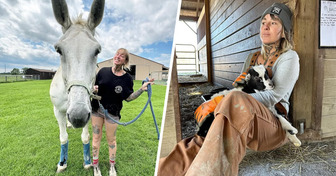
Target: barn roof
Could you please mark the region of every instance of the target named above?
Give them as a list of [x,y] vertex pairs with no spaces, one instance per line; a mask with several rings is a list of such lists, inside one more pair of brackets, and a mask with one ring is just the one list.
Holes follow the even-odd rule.
[[57,71],[44,69],[33,68],[29,68],[29,69],[41,72],[53,73]]
[[179,19],[182,20],[193,21],[197,21],[199,17],[201,12],[204,5],[204,0],[182,0],[181,6]]
[[[160,63],[156,62],[152,60],[147,59],[143,57],[130,53],[128,54],[144,59],[157,64],[162,65],[163,70],[169,70],[169,67],[167,67]],[[111,59],[108,59],[98,63],[98,64],[101,63],[109,61],[113,59],[114,58],[109,58]]]

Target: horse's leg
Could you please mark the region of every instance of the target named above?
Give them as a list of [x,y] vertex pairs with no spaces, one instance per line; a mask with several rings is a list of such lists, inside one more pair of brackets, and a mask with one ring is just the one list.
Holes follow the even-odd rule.
[[65,113],[59,112],[54,106],[54,113],[58,122],[60,133],[61,150],[60,154],[60,158],[59,162],[57,166],[57,173],[61,172],[65,170],[67,166],[68,152],[68,134],[66,130],[66,117]]
[[87,123],[84,127],[82,132],[81,137],[83,144],[83,150],[84,162],[83,166],[84,164],[84,169],[89,169],[91,166],[90,149],[90,137],[89,133],[88,128],[89,123]]

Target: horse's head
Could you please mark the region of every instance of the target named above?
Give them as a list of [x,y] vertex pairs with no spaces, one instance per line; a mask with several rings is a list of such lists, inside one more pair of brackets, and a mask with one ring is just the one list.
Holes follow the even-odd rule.
[[67,95],[68,93],[68,106],[66,114],[68,119],[74,127],[82,127],[86,125],[90,118],[91,112],[90,97],[95,78],[95,73],[97,60],[97,56],[101,49],[100,45],[94,37],[95,29],[98,26],[102,19],[103,15],[105,0],[94,0],[91,9],[90,14],[87,21],[82,20],[81,16],[76,22],[72,22],[69,17],[67,5],[65,0],[52,0],[52,4],[55,17],[58,22],[62,27],[63,35],[55,45],[55,50],[60,54],[61,60],[62,77],[65,84]]

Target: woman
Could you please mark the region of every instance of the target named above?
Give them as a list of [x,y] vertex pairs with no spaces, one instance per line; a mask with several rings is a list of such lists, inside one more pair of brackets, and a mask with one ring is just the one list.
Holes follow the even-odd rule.
[[[94,88],[95,90],[101,98],[100,103],[108,110],[109,116],[116,120],[121,120],[120,112],[122,108],[122,101],[125,100],[128,102],[133,100],[140,96],[143,92],[147,90],[147,84],[153,84],[153,79],[148,82],[144,83],[140,89],[134,92],[133,91],[133,80],[130,74],[123,70],[128,67],[129,61],[129,54],[127,50],[123,48],[119,48],[113,58],[113,67],[105,67],[100,70],[96,76],[96,80]],[[92,116],[92,123],[93,137],[92,141],[93,161],[94,175],[102,175],[98,166],[98,159],[100,146],[100,142],[102,137],[102,131],[103,125],[105,122],[106,134],[109,147],[109,154],[110,166],[109,175],[116,176],[115,163],[117,145],[116,140],[116,136],[117,124],[107,117],[106,118],[104,114],[100,108],[99,108],[97,100],[93,101],[92,102],[93,111]]]
[[[296,52],[292,50],[292,27],[291,20],[292,14],[289,8],[285,4],[275,3],[264,12],[261,17],[260,34],[262,45],[261,51],[250,55],[247,59],[242,71],[245,72],[250,65],[259,64],[272,65],[271,70],[273,75],[272,80],[275,85],[275,89],[251,94],[235,91],[224,97],[220,96],[202,104],[195,112],[195,118],[200,125],[208,117],[209,113],[214,112],[215,118],[209,130],[205,139],[198,136],[180,141],[168,157],[160,159],[158,175],[238,175],[238,167],[244,156],[247,147],[256,151],[262,151],[271,150],[279,147],[287,142],[285,130],[284,132],[279,121],[271,112],[267,107],[273,106],[279,102],[288,113],[289,107],[289,97],[298,78],[299,74],[299,58]],[[244,80],[244,72],[243,72],[232,85]],[[274,63],[270,62],[276,58]]]

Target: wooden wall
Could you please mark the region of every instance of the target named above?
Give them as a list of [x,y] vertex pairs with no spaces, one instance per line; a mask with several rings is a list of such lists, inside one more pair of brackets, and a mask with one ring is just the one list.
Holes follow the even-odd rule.
[[319,55],[320,53],[320,58],[322,58],[324,62],[324,77],[323,82],[324,86],[323,93],[322,116],[321,128],[322,136],[323,138],[327,137],[336,136],[336,81],[336,74],[335,70],[336,66],[336,49],[321,49]]
[[205,11],[205,7],[204,5],[197,23],[197,49],[199,61],[200,69],[200,73],[206,76],[207,77],[207,57],[206,38],[206,24]]
[[273,1],[269,1],[255,0],[251,1],[239,0],[228,0],[224,1],[220,0],[212,0],[210,3],[210,14],[212,55],[213,69],[214,69],[213,80],[215,84],[232,88],[232,83],[239,74],[242,68],[244,62],[249,54],[259,49],[261,45],[261,43],[259,35],[260,17],[263,11],[268,7],[273,4]]
[[[336,73],[333,71],[336,66],[336,53],[335,49],[318,49],[318,29],[319,1],[313,0],[307,0],[303,1],[297,0],[255,0],[251,1],[241,0],[210,0],[210,12],[211,60],[212,64],[211,68],[213,72],[212,77],[214,84],[224,86],[231,88],[231,84],[239,74],[245,60],[250,53],[260,50],[261,42],[259,36],[260,17],[263,11],[275,2],[280,2],[285,3],[293,10],[294,40],[295,45],[294,49],[298,54],[300,58],[300,75],[292,94],[292,103],[291,110],[293,118],[294,126],[298,127],[297,122],[304,121],[306,130],[311,134],[305,137],[325,137],[336,136],[336,112],[335,108],[336,102]],[[199,40],[199,50],[201,46],[205,46],[203,40]],[[200,59],[206,60],[206,55],[202,53]],[[200,53],[204,52],[200,50]]]
[[[154,73],[153,75],[155,80],[162,80],[162,77],[163,65],[161,64],[147,59],[130,53],[129,56],[129,65],[135,65],[136,67],[135,80],[143,80],[147,77],[149,77],[149,74]],[[106,60],[99,63],[98,64],[97,73],[101,68],[106,67],[112,67],[113,63],[113,58]]]

